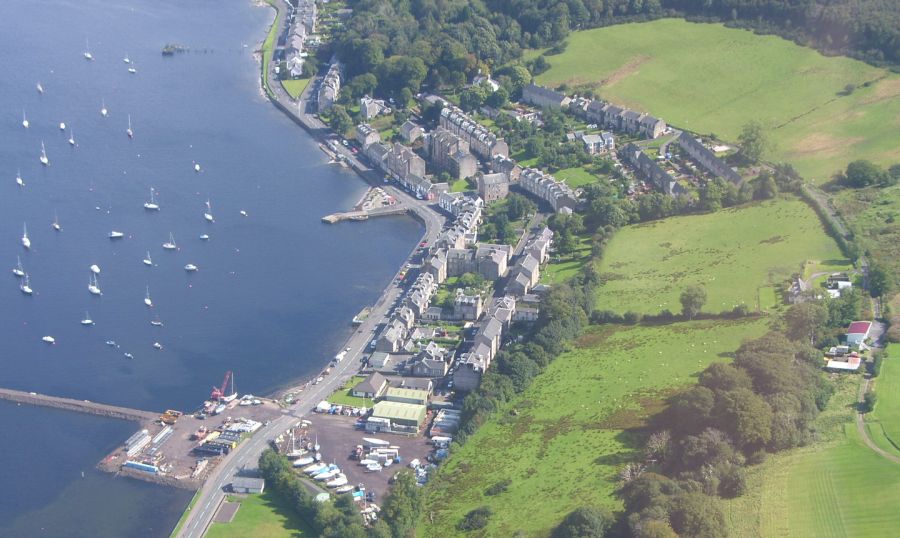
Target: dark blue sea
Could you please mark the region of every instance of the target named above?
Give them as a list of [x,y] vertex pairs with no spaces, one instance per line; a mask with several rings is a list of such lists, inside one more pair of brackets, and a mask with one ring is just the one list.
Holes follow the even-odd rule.
[[[0,9],[0,386],[148,409],[195,409],[229,369],[234,371],[238,390],[263,395],[321,368],[351,330],[349,321],[362,307],[375,301],[422,233],[412,218],[389,218],[330,226],[319,221],[324,214],[349,209],[363,194],[366,185],[354,174],[331,164],[309,136],[269,104],[258,89],[259,64],[254,55],[275,13],[246,1],[178,0],[3,0]],[[0,536],[167,536],[191,495],[95,472],[95,463],[136,429],[131,423],[2,403],[0,417],[6,435],[0,446]],[[25,297],[11,271],[19,255],[35,294]],[[88,293],[91,264],[99,265],[100,298]],[[189,51],[167,58],[160,54],[165,43],[182,43]],[[160,211],[143,209],[153,186]],[[179,249],[173,252],[161,249],[171,232]],[[32,246],[27,252],[20,243],[25,223]],[[51,166],[38,162],[43,140]],[[204,221],[207,199],[216,222]],[[111,230],[123,231],[125,238],[110,241]],[[195,274],[183,270],[188,262],[200,267]],[[96,325],[81,326],[87,311]],[[129,113],[135,137],[126,137]],[[55,337],[55,346],[41,341],[46,334]],[[153,267],[141,263],[149,249]],[[148,287],[154,307],[144,306]],[[26,187],[15,184],[18,170]],[[23,109],[31,127],[22,127]],[[56,218],[63,231],[50,228]],[[69,146],[70,128],[77,145]]]

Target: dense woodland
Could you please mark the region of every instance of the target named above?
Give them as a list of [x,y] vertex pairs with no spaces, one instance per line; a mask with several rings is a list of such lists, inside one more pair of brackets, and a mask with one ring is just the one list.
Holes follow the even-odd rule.
[[344,27],[335,37],[334,45],[341,59],[346,63],[351,94],[375,90],[381,95],[396,97],[403,104],[425,84],[432,88],[461,86],[480,71],[504,76],[504,89],[511,95],[525,83],[520,72],[510,71],[509,64],[520,57],[524,49],[551,47],[551,52],[561,50],[570,31],[619,23],[681,15],[774,33],[829,52],[846,54],[881,64],[900,64],[900,3],[893,0],[445,0],[350,0],[354,11]]

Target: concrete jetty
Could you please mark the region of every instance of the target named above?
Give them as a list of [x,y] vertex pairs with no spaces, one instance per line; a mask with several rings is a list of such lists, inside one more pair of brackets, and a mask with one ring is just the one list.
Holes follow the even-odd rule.
[[160,413],[115,406],[93,402],[86,400],[79,400],[50,396],[36,393],[0,388],[0,399],[27,404],[54,408],[126,420],[143,422],[151,422],[159,418]]
[[394,215],[404,214],[408,212],[408,208],[398,204],[399,205],[379,208],[368,210],[364,210],[336,213],[328,215],[322,218],[322,221],[331,224],[347,220],[351,220],[362,221],[372,217]]

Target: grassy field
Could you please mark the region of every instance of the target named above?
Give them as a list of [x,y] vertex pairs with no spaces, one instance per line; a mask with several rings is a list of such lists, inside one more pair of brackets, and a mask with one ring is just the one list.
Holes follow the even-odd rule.
[[835,205],[853,230],[857,241],[864,249],[872,252],[871,256],[876,261],[885,265],[891,274],[900,276],[900,185],[885,189],[848,189],[838,192],[833,198]]
[[579,237],[579,245],[571,257],[559,259],[555,259],[542,270],[540,278],[541,282],[550,284],[566,282],[576,275],[590,258],[591,250],[591,241],[589,236]]
[[[865,158],[888,165],[900,159],[900,76],[845,57],[830,58],[775,36],[762,36],[716,24],[696,24],[677,19],[666,19],[645,23],[620,25],[572,33],[565,53],[546,57],[552,68],[536,78],[539,83],[554,86],[563,83],[592,85],[603,98],[659,116],[679,127],[702,133],[711,133],[734,142],[743,124],[758,119],[768,130],[775,147],[768,158],[792,162],[808,180],[822,181],[854,159]],[[842,95],[847,84],[858,87],[851,95]]]
[[313,532],[280,497],[275,496],[268,491],[260,495],[251,495],[244,497],[229,497],[228,501],[240,501],[241,505],[231,523],[213,523],[206,534],[206,538],[241,538],[249,536],[256,538],[298,538],[315,536]]
[[804,202],[791,198],[758,203],[708,214],[673,218],[623,228],[610,240],[600,267],[601,278],[606,281],[599,289],[598,308],[624,312],[657,313],[665,309],[680,313],[679,295],[690,284],[703,284],[709,296],[704,311],[715,312],[729,311],[737,304],[744,304],[755,310],[762,294],[762,306],[772,305],[772,291],[764,289],[783,282],[803,267],[805,271],[846,269],[848,265],[833,240],[826,235],[817,216]]
[[874,382],[878,400],[874,411],[866,416],[866,423],[872,439],[882,449],[900,456],[900,360],[888,358],[883,363],[881,372]]
[[594,183],[598,182],[600,178],[592,174],[583,168],[579,167],[577,168],[570,168],[557,171],[553,175],[559,180],[563,181],[572,188],[577,188]]
[[365,379],[365,376],[353,376],[339,389],[328,398],[329,403],[341,405],[349,405],[355,407],[371,407],[373,403],[371,399],[368,399],[352,396],[351,391],[354,386]]
[[281,83],[287,93],[294,99],[298,98],[309,84],[310,80],[308,77],[304,79],[288,80],[282,80]]
[[[451,536],[463,515],[477,506],[488,505],[495,511],[489,525],[480,536],[512,536],[520,529],[529,535],[544,536],[570,511],[581,504],[595,503],[621,509],[620,503],[614,495],[618,469],[632,457],[637,433],[628,430],[641,427],[644,416],[660,407],[662,396],[694,381],[694,375],[713,361],[721,361],[745,339],[761,335],[766,329],[766,320],[744,320],[732,322],[693,322],[654,327],[594,326],[581,338],[576,348],[560,356],[523,394],[483,426],[441,469],[439,479],[430,482],[420,536]],[[507,491],[495,496],[485,495],[486,488],[508,477],[512,482]]]
[[859,376],[842,376],[837,379],[838,390],[828,407],[818,420],[820,441],[810,446],[770,457],[763,465],[752,468],[748,478],[749,490],[745,496],[725,503],[724,508],[730,527],[729,536],[740,538],[773,537],[837,537],[872,538],[896,535],[900,522],[900,511],[896,511],[896,500],[900,492],[900,466],[881,458],[865,446],[858,436],[853,421],[855,399]]
[[276,17],[261,47],[262,57],[261,67],[262,71],[262,82],[265,90],[270,96],[274,95],[269,85],[269,66],[274,50],[276,35],[281,23],[281,14],[277,11],[276,0],[266,0],[272,7],[276,9]]

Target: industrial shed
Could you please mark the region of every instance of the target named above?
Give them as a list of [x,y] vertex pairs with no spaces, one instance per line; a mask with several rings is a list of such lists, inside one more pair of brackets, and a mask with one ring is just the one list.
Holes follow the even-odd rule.
[[428,401],[428,391],[405,388],[396,388],[392,387],[387,389],[384,399],[389,402],[403,403],[421,405],[427,405]]
[[385,419],[389,420],[394,431],[418,431],[425,419],[426,415],[426,407],[422,405],[386,401],[382,401],[375,404],[372,417]]

